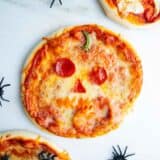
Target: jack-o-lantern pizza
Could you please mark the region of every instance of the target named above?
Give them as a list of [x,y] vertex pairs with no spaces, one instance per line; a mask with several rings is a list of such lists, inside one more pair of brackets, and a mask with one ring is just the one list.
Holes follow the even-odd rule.
[[99,0],[102,5],[107,16],[116,21],[128,27],[138,27],[147,26],[156,22],[160,22],[160,1],[156,0]]
[[0,136],[0,160],[70,160],[68,153],[64,151],[62,151],[56,147],[49,141],[36,134],[24,131],[8,131],[10,132],[1,133]]
[[119,36],[108,30],[98,25],[82,25],[64,29],[57,33],[45,38],[32,53],[25,65],[22,75],[22,97],[25,108],[26,111],[33,121],[42,128],[57,135],[67,137],[92,137],[104,134],[117,127],[121,121],[140,91],[142,83],[142,68],[140,60],[132,47]]

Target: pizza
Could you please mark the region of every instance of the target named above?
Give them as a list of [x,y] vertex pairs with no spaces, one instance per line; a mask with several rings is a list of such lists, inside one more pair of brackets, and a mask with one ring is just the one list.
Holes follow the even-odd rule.
[[52,144],[52,142],[47,140],[36,134],[24,131],[7,131],[9,132],[1,133],[0,136],[0,160],[70,160],[68,153],[66,151],[62,151]]
[[120,35],[118,35],[103,27],[95,24],[87,24],[89,25],[84,25],[69,27],[61,30],[48,37],[43,38],[42,42],[34,49],[27,60],[22,72],[21,90],[23,103],[25,110],[31,119],[42,128],[54,134],[65,137],[75,137],[79,138],[88,137],[93,137],[104,134],[118,127],[123,118],[140,92],[142,84],[142,69],[141,62],[135,51],[128,42],[122,39]]
[[156,0],[100,0],[100,2],[107,16],[116,21],[128,27],[141,27],[150,25],[160,21],[160,1]]

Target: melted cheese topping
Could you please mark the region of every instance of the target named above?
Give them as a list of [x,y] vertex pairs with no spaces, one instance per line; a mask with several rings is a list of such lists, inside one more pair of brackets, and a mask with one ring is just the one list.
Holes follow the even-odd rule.
[[9,157],[9,160],[40,160],[40,155],[42,155],[42,152],[45,152],[47,156],[47,154],[53,155],[55,156],[55,160],[69,160],[67,153],[59,153],[55,150],[54,150],[48,145],[44,143],[41,143],[37,141],[30,139],[25,139],[18,137],[17,138],[5,139],[0,139],[0,159],[3,159],[3,156],[6,155]]
[[[47,39],[45,44],[38,50],[34,54],[34,56],[28,64],[23,73],[24,79],[22,86],[22,91],[24,103],[27,111],[33,120],[42,127],[53,133],[61,136],[74,137],[94,136],[105,133],[116,127],[123,118],[123,114],[128,108],[140,91],[142,80],[142,71],[141,64],[138,58],[132,48],[117,36],[110,32],[95,25],[85,25],[76,27],[66,30],[61,34],[59,36]],[[55,63],[58,58],[69,58],[74,64],[76,69],[74,74],[68,77],[61,77],[54,72],[54,67]],[[96,84],[91,81],[90,72],[97,67],[102,67],[107,74],[107,79],[101,84]],[[87,31],[91,39],[91,47],[87,53],[82,47],[85,43],[85,39],[82,31]],[[82,93],[74,92],[74,87],[77,80],[80,80],[86,91]]]
[[119,11],[123,13],[124,14],[130,13],[139,14],[144,12],[144,8],[142,4],[142,1],[140,0],[118,0],[118,7]]

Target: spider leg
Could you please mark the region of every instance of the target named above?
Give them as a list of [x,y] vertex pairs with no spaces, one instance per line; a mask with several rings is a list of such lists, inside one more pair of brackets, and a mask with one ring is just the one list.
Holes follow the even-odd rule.
[[59,0],[59,2],[62,6],[62,0]]
[[52,155],[51,158],[53,159],[58,156],[55,155]]
[[53,5],[55,1],[55,0],[52,0],[50,6],[51,9]]
[[133,154],[129,154],[124,157],[126,158],[132,156],[136,155],[135,154],[134,152]]
[[2,108],[2,104],[0,100],[0,105]]
[[122,153],[121,149],[119,145],[117,145],[117,147],[119,151],[120,155],[122,155]]
[[127,151],[128,147],[128,146],[126,146],[124,151],[123,155],[124,157]]
[[[118,154],[119,156],[119,154],[113,145],[112,147],[113,149],[117,156]],[[113,153],[113,152],[112,151],[112,153]]]
[[114,152],[112,152],[112,158],[107,160],[113,160],[115,156],[116,158],[118,155]]
[[6,87],[11,86],[11,84],[6,84],[2,86],[2,89]]
[[4,79],[4,78],[3,76],[0,82],[0,87],[2,83],[3,83]]
[[117,153],[113,152],[112,151],[112,155],[115,157],[119,156],[118,155]]
[[6,99],[1,95],[0,97],[3,101],[10,102],[10,101]]

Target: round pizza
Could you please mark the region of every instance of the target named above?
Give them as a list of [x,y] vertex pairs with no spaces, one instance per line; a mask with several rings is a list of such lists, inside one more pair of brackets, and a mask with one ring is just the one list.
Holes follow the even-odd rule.
[[69,137],[92,137],[104,134],[117,127],[132,104],[139,93],[142,85],[142,69],[141,62],[133,48],[119,36],[101,26],[92,24],[90,25],[83,25],[66,28],[48,37],[43,38],[42,42],[35,48],[29,57],[23,69],[22,76],[21,90],[24,107],[30,118],[43,129],[60,136]]
[[64,151],[62,151],[56,147],[49,141],[36,134],[28,132],[22,131],[8,131],[10,132],[1,133],[0,136],[0,160],[70,160],[68,153]]
[[100,0],[100,2],[102,5],[107,16],[116,21],[128,27],[140,27],[155,23],[156,22],[160,22],[160,1],[156,0]]

